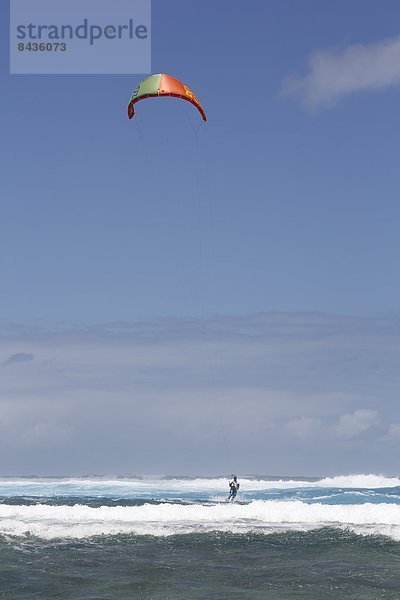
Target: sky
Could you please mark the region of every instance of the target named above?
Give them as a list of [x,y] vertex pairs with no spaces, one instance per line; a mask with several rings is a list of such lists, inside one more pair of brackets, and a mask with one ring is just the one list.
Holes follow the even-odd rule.
[[184,81],[196,92],[208,116],[205,124],[191,104],[169,99],[139,103],[132,122],[126,116],[127,103],[137,83],[146,75],[9,75],[9,6],[0,0],[0,205],[0,475],[117,473],[187,474],[256,473],[280,475],[329,475],[353,472],[399,473],[400,415],[398,411],[400,342],[399,218],[400,176],[398,166],[400,147],[400,4],[394,0],[386,0],[384,9],[377,1],[273,0],[251,2],[159,0],[152,1],[152,73],[166,72]]

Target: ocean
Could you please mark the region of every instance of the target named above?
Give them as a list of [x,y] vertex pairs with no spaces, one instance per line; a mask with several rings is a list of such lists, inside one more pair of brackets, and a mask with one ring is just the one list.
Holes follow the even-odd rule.
[[221,477],[146,477],[0,478],[0,599],[122,600],[129,599],[172,600],[213,599],[283,600],[294,599],[320,600],[357,599],[361,600],[400,599],[400,479],[373,475],[355,475],[320,479],[255,476],[238,477],[241,485],[236,503],[227,503],[228,479]]

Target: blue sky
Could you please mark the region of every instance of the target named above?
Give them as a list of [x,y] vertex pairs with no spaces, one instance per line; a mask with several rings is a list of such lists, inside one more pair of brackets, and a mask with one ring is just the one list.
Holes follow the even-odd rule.
[[[8,9],[5,1],[0,5],[1,162],[0,309],[3,374],[0,392],[4,404],[2,424],[21,444],[9,472],[24,472],[29,454],[29,471],[128,471],[130,465],[138,471],[204,470],[225,469],[224,458],[215,459],[220,445],[218,427],[204,438],[233,400],[242,430],[240,468],[249,472],[333,472],[346,469],[393,471],[389,448],[400,436],[397,405],[398,383],[392,362],[399,354],[397,323],[400,289],[398,273],[399,240],[400,62],[400,7],[397,1],[386,0],[384,7],[373,1],[278,0],[245,4],[234,1],[194,2],[152,0],[152,71],[174,74],[195,90],[209,117],[205,126],[191,105],[173,100],[141,102],[132,123],[126,117],[126,103],[141,76],[9,76]],[[160,404],[173,402],[169,415],[183,414],[182,428],[193,433],[172,448],[162,465],[156,449],[132,459],[130,431],[123,417],[114,424],[121,434],[119,451],[97,460],[85,453],[85,440],[104,438],[115,403],[124,415],[131,399],[142,431],[154,431],[160,445],[170,443],[169,428],[156,429]],[[133,352],[132,362],[114,363],[110,335],[120,351]],[[219,417],[199,418],[199,397],[204,405],[220,405]],[[265,438],[273,440],[282,459],[264,467],[264,455],[272,451]],[[140,339],[148,362],[145,372],[135,358]],[[277,337],[270,338],[270,319],[285,323]],[[152,338],[151,349],[137,332],[141,325]],[[148,404],[154,397],[154,410],[141,417],[140,407]],[[331,442],[325,454],[319,447],[326,431]],[[103,421],[89,422],[100,402]],[[263,414],[264,431],[254,430],[257,414]],[[259,332],[265,343],[258,344],[256,315],[263,315]],[[160,358],[164,345],[175,362]],[[180,461],[184,445],[189,443],[188,460]],[[316,335],[322,352],[309,348]],[[293,432],[280,448],[282,431]],[[79,428],[75,423],[81,410],[86,416]],[[298,314],[307,325],[298,333]],[[236,361],[228,341],[235,339]],[[279,410],[267,410],[274,397]],[[249,334],[251,351],[241,343]],[[240,320],[240,335],[231,323]],[[249,396],[254,409],[245,412]],[[299,463],[290,462],[295,448]],[[370,333],[371,321],[380,333]],[[334,353],[341,354],[339,369]],[[95,344],[93,330],[100,332]]]

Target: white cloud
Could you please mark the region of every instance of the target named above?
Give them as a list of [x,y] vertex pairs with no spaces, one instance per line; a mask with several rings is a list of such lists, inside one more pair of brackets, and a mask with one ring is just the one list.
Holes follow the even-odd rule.
[[312,108],[332,105],[342,98],[356,92],[381,89],[400,85],[400,37],[383,40],[377,43],[352,45],[338,51],[318,50],[309,59],[309,72],[304,76],[288,76],[283,83],[283,93],[299,98],[303,105]]
[[334,427],[334,431],[339,437],[351,438],[355,437],[367,431],[379,422],[379,420],[377,411],[366,409],[355,410],[352,414],[347,414],[340,416],[338,424]]

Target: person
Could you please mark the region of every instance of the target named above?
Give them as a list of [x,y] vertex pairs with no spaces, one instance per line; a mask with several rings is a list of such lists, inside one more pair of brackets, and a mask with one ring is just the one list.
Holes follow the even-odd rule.
[[236,475],[232,475],[232,479],[229,483],[230,492],[229,493],[228,501],[234,501],[235,499],[240,486],[239,482],[237,481],[237,477]]

